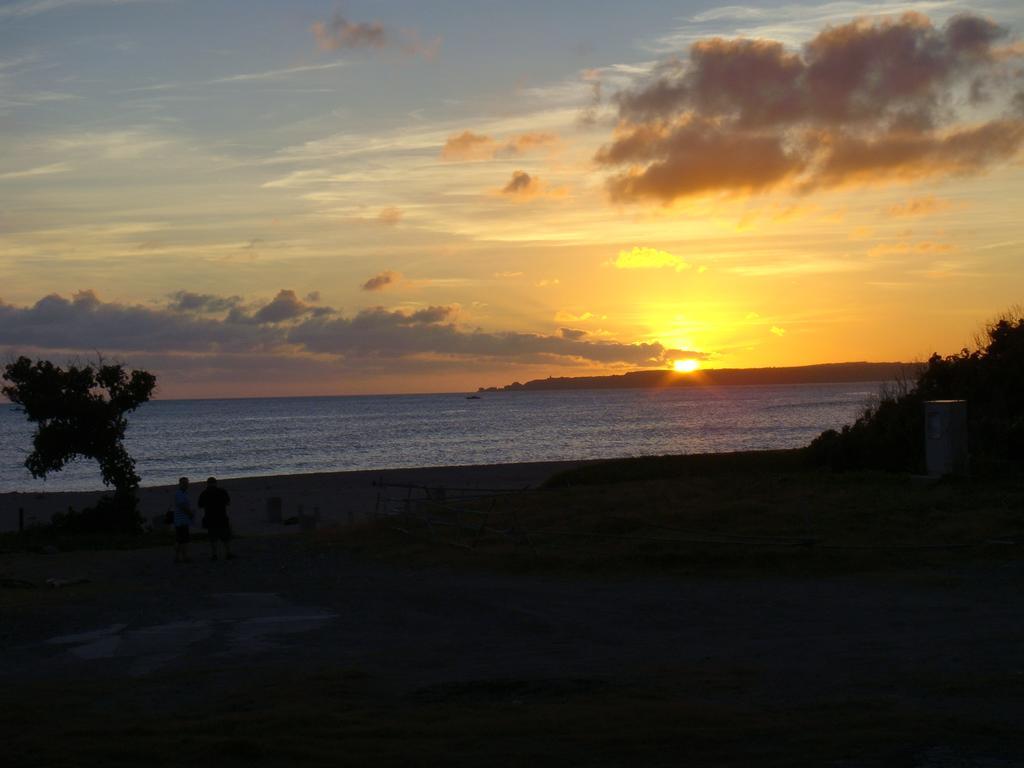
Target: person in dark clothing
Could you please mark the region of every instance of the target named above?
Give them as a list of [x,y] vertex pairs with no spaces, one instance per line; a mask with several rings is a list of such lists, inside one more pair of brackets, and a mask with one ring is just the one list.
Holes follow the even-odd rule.
[[226,559],[234,559],[230,547],[231,531],[227,508],[230,504],[230,497],[227,491],[217,485],[216,478],[210,477],[207,481],[207,487],[203,490],[198,499],[197,506],[205,511],[201,523],[207,530],[211,546],[211,560],[218,560],[218,554],[217,543],[221,541]]
[[175,563],[186,562],[192,562],[188,556],[188,543],[190,539],[189,527],[194,517],[188,494],[189,481],[187,477],[180,477],[177,491],[174,495],[172,520],[175,532]]

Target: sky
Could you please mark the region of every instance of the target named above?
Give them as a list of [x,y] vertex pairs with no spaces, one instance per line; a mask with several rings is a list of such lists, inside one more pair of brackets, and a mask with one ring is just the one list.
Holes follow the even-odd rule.
[[115,360],[156,373],[161,398],[462,391],[549,376],[612,374],[696,360],[703,367],[760,367],[847,361],[912,361],[960,350],[988,320],[1024,300],[1024,5],[1019,0],[720,5],[703,2],[387,0],[10,0],[0,3],[0,356]]

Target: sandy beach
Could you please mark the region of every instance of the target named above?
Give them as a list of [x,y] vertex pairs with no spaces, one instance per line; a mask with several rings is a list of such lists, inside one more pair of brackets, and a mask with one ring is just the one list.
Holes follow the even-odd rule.
[[[268,499],[280,498],[283,519],[318,513],[320,525],[336,525],[366,519],[376,506],[381,483],[488,492],[536,487],[555,472],[588,463],[583,461],[564,461],[372,470],[346,472],[282,475],[241,478],[219,478],[220,485],[232,495],[230,513],[234,528],[239,534],[260,535],[287,531],[293,528],[269,521],[267,511]],[[86,507],[103,495],[102,491],[83,492],[12,492],[0,494],[0,532],[18,530],[19,510],[23,510],[25,526],[47,524],[55,513]],[[145,520],[151,522],[169,508],[174,486],[166,485],[140,488],[140,512]],[[204,486],[205,478],[191,478],[193,500]]]

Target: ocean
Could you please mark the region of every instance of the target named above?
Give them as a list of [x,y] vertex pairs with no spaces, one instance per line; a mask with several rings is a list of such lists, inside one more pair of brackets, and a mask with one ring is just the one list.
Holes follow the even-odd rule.
[[[848,383],[823,385],[739,386],[704,388],[555,391],[484,393],[476,400],[457,394],[153,401],[129,416],[126,444],[145,485],[173,484],[179,476],[227,478],[336,471],[601,458],[800,447],[824,430],[850,424],[879,391],[878,383]],[[44,481],[33,479],[22,464],[30,448],[32,427],[12,405],[0,405],[0,491],[94,490],[103,488],[95,461],[77,461]]]

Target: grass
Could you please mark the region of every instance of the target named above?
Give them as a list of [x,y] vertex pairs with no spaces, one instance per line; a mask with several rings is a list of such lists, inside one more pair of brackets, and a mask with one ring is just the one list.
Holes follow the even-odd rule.
[[[965,667],[893,669],[881,686],[818,696],[775,688],[772,658],[693,660],[623,678],[464,679],[396,685],[355,669],[309,667],[290,657],[243,668],[198,670],[185,677],[159,672],[141,679],[86,677],[71,681],[7,681],[0,689],[5,766],[320,765],[406,766],[639,765],[878,766],[944,764],[1022,765],[1016,714],[1024,687],[1019,671],[972,673]],[[603,463],[556,477],[543,490],[482,501],[474,510],[432,505],[433,532],[422,521],[397,519],[351,529],[320,531],[288,545],[335,549],[412,566],[607,575],[639,573],[704,578],[781,574],[813,578],[853,572],[902,576],[911,571],[949,579],[964,563],[1020,560],[1019,546],[986,542],[1021,540],[1024,523],[1024,478],[925,482],[900,474],[823,472],[803,465],[797,451],[715,457],[661,457]],[[171,546],[163,533],[123,540],[98,537],[89,546]],[[484,519],[488,528],[478,540],[467,530]]]
[[[554,476],[540,490],[469,502],[428,506],[417,515],[349,528],[321,531],[312,537],[313,547],[340,547],[359,555],[415,565],[484,567],[515,571],[563,570],[602,574],[640,572],[824,575],[829,573],[902,570],[976,560],[1016,560],[1021,554],[1016,542],[1024,539],[1024,476],[934,481],[878,471],[839,473],[811,467],[800,450],[701,455],[645,457],[589,464]],[[63,551],[171,547],[171,533],[72,535],[50,527],[0,535],[0,552],[32,552],[51,546]]]
[[611,485],[623,482],[699,476],[757,474],[802,471],[810,466],[804,449],[788,450],[748,451],[712,454],[666,455],[613,460],[590,464],[557,473],[547,480],[544,486],[548,488],[570,487],[584,485]]
[[[61,552],[82,551],[114,551],[172,547],[175,539],[173,530],[166,527],[137,533],[115,532],[85,533],[73,533],[51,525],[30,527],[21,532],[0,532],[0,554],[40,552],[52,547]],[[190,535],[192,543],[208,540],[208,535],[204,530],[192,529]]]
[[[55,684],[24,689],[9,687],[0,695],[5,711],[5,750],[10,766],[263,765],[543,765],[713,765],[818,766],[857,758],[859,765],[921,764],[913,758],[936,748],[963,754],[997,754],[1016,742],[1016,726],[962,713],[956,718],[941,714],[941,700],[931,702],[851,698],[808,705],[778,700],[769,708],[743,696],[744,679],[713,669],[666,670],[658,682],[614,684],[588,679],[489,679],[428,686],[404,695],[377,691],[359,670],[326,669],[299,677],[282,674],[255,674],[245,686],[181,706],[151,701],[111,717],[111,708],[132,695],[108,683]],[[987,692],[998,697],[1019,695],[1018,689]],[[189,681],[165,680],[166,685],[188,686]]]
[[158,531],[143,533],[104,533],[84,534],[61,531],[50,526],[29,527],[24,532],[10,532],[0,533],[0,553],[27,552],[37,552],[51,546],[60,551],[90,551],[123,550],[170,546],[174,539],[173,533]]
[[1020,558],[1020,549],[1014,542],[1024,539],[1024,479],[1018,476],[1001,479],[931,481],[904,475],[876,472],[838,473],[807,467],[799,450],[717,455],[653,457],[606,462],[555,475],[542,490],[464,504],[430,505],[419,514],[349,530],[321,533],[318,538],[323,546],[344,546],[357,553],[426,565],[468,565],[515,570],[564,569],[600,572],[641,571],[763,573],[769,571],[805,574],[926,567],[964,561]]

